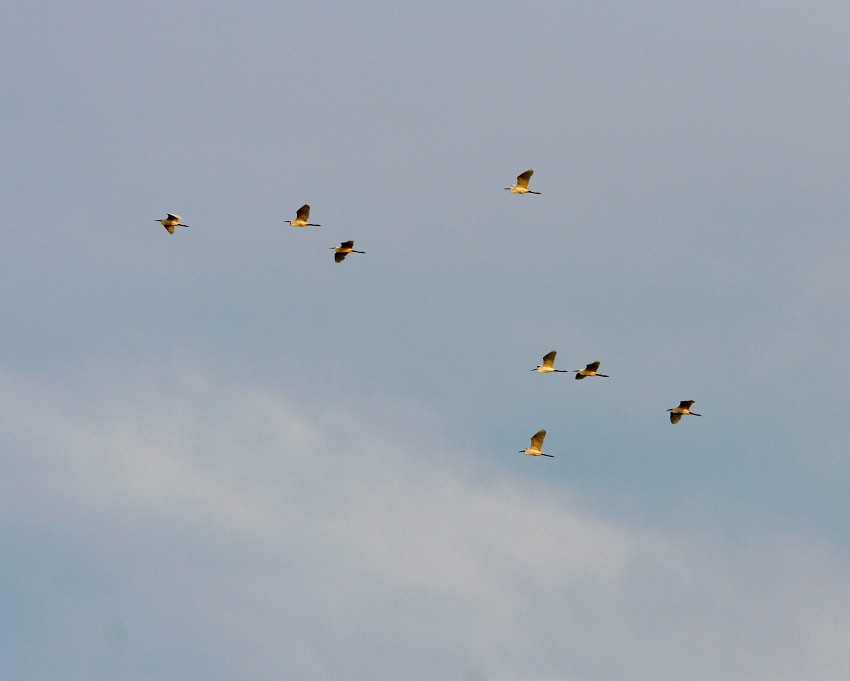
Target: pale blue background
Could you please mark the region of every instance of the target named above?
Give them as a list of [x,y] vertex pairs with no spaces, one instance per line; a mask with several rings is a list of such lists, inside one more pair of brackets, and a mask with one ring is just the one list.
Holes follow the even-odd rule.
[[[223,3],[17,2],[2,9],[2,194],[0,386],[0,652],[5,678],[65,680],[552,680],[841,679],[850,676],[848,445],[850,90],[850,11],[844,3],[762,2]],[[585,380],[529,372],[554,347],[559,368],[576,369],[598,358],[611,379]],[[517,455],[541,426],[553,461]],[[670,426],[665,411],[683,398],[705,415]],[[529,166],[539,197],[501,191]],[[335,265],[329,248],[346,238],[368,253]],[[306,201],[319,228],[299,231],[285,224]],[[170,236],[153,220],[177,212],[191,228]]]

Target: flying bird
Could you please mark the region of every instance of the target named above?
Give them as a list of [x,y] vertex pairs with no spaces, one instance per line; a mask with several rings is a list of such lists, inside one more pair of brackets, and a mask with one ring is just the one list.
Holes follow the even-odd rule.
[[298,209],[295,220],[287,221],[290,225],[294,227],[317,226],[322,226],[317,224],[309,223],[310,206],[306,204]]
[[189,227],[188,225],[182,224],[180,222],[181,219],[180,216],[174,214],[168,213],[166,218],[157,220],[154,220],[162,224],[169,234],[174,234],[176,226]]
[[346,241],[341,243],[339,247],[330,247],[330,249],[335,251],[335,262],[342,262],[349,253],[364,253],[366,252],[353,249],[354,241]]
[[575,378],[576,380],[580,380],[590,376],[608,377],[610,376],[598,373],[598,370],[600,365],[600,361],[596,361],[587,365],[585,369],[579,370],[573,370],[577,374]]
[[546,429],[542,429],[532,436],[530,447],[523,450],[519,450],[519,453],[522,453],[528,456],[544,456],[554,458],[554,455],[546,454],[541,451],[541,449],[546,433]]
[[541,194],[541,192],[532,191],[528,189],[528,183],[534,171],[530,169],[518,175],[516,184],[509,187],[504,188],[512,193],[523,194],[528,193],[537,194]]
[[700,416],[702,415],[689,410],[695,401],[693,400],[684,400],[676,407],[667,410],[670,414],[670,420],[672,424],[678,423],[683,415],[689,415]]
[[543,363],[532,370],[541,373],[560,372],[569,373],[569,370],[559,370],[554,368],[554,362],[557,352],[553,350],[543,356]]

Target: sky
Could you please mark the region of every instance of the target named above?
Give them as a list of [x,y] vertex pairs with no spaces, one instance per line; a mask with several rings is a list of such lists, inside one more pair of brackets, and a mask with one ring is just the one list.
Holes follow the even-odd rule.
[[[134,5],[96,1],[13,3],[0,9],[2,116],[0,195],[6,208],[0,244],[0,653],[8,678],[62,681],[213,681],[290,679],[368,681],[836,680],[850,675],[850,575],[848,418],[850,143],[850,12],[845,3],[766,2],[292,3],[154,2]],[[599,359],[607,380],[530,372],[554,348],[557,368],[573,370]],[[686,398],[702,416],[671,425],[666,410]],[[552,459],[518,454],[541,427]],[[330,248],[349,238],[365,252],[335,265]],[[537,196],[503,192],[528,167]],[[171,236],[156,222],[169,211],[191,226]],[[286,225],[305,202],[319,229]]]

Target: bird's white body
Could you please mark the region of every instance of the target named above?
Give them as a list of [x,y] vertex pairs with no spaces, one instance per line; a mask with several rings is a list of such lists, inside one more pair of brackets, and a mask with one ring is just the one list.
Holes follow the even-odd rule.
[[330,249],[335,251],[335,262],[340,263],[350,253],[358,253],[365,254],[365,252],[363,251],[353,249],[354,241],[347,241],[345,242],[341,242],[340,246],[334,247],[330,247]]
[[670,420],[672,424],[677,424],[683,415],[689,415],[700,416],[702,415],[691,411],[690,407],[694,404],[694,400],[686,400],[680,402],[679,406],[666,410],[670,412]]
[[523,450],[519,451],[527,456],[545,456],[550,458],[554,458],[554,456],[549,454],[543,453],[541,449],[546,433],[546,429],[542,429],[532,436],[530,446]]
[[600,364],[598,360],[587,365],[585,369],[579,370],[573,370],[577,374],[575,378],[578,380],[593,376],[606,377],[610,376],[598,373],[598,371]]
[[556,354],[556,350],[552,350],[543,357],[543,363],[532,370],[541,373],[561,372],[568,373],[568,370],[558,370],[554,368],[554,362]]
[[177,226],[186,227],[190,226],[180,223],[181,217],[174,214],[168,213],[166,218],[157,220],[156,221],[163,225],[163,226],[169,234],[174,234],[175,228]]
[[306,204],[297,210],[296,220],[287,221],[291,226],[295,227],[318,226],[322,226],[318,224],[309,223],[310,206]]
[[530,169],[517,176],[517,184],[504,188],[512,193],[521,194],[531,193],[534,194],[540,194],[540,192],[536,192],[528,189],[528,183],[534,171]]

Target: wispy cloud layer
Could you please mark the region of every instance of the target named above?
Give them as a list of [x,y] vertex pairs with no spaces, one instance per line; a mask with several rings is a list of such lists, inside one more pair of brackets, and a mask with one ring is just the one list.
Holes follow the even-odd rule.
[[[306,406],[291,395],[241,383],[205,369],[181,370],[170,377],[142,368],[92,372],[84,381],[41,381],[5,372],[0,393],[5,455],[2,480],[4,532],[12,549],[3,569],[19,588],[5,603],[22,626],[11,634],[13,671],[45,678],[136,679],[432,679],[436,678],[541,679],[837,679],[850,673],[850,619],[841,605],[850,598],[850,570],[829,545],[781,532],[734,542],[710,534],[645,527],[590,506],[574,489],[506,476],[478,452],[460,451],[444,441],[430,416],[396,405],[351,405],[341,395],[320,406]],[[528,460],[529,466],[561,462]]]

